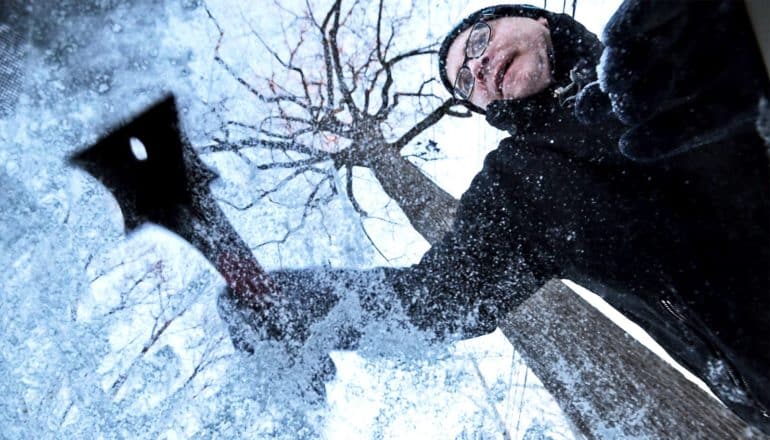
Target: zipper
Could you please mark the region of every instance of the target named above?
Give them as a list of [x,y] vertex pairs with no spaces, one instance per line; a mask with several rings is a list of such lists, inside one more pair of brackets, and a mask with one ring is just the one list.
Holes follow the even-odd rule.
[[[680,308],[667,299],[660,299],[658,302],[666,312],[676,319],[687,329],[702,342],[705,347],[710,351],[710,356],[722,365],[727,376],[734,386],[740,389],[747,402],[752,404],[761,414],[766,419],[770,419],[770,411],[752,395],[745,378],[740,374],[724,354],[712,341],[702,329],[698,328],[686,318],[684,314]],[[676,295],[677,295],[673,287],[669,285],[669,289]]]

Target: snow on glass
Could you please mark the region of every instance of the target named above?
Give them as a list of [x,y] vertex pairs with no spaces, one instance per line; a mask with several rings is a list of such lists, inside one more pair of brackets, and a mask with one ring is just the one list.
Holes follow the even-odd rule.
[[[165,4],[154,2],[35,2],[23,15],[29,32],[18,79],[23,84],[13,111],[0,114],[0,287],[0,432],[3,438],[509,438],[572,438],[559,410],[501,333],[448,345],[434,345],[396,316],[363,325],[360,349],[353,351],[334,350],[326,338],[344,323],[361,319],[357,300],[348,294],[314,330],[309,342],[289,355],[285,344],[263,342],[252,356],[234,350],[215,300],[225,284],[211,266],[185,242],[159,227],[147,226],[126,238],[120,209],[108,191],[88,176],[66,165],[66,156],[85,147],[168,92],[176,95],[184,132],[205,162],[220,175],[211,188],[233,225],[267,268],[335,267],[358,268],[415,263],[429,245],[410,225],[397,203],[386,196],[362,156],[345,161],[337,153],[354,150],[355,140],[333,131],[311,132],[299,107],[257,99],[255,93],[267,96],[312,94],[318,108],[332,104],[324,69],[323,48],[312,22],[322,22],[331,2],[248,2],[187,0]],[[407,143],[404,152],[448,193],[457,198],[496,141],[474,121],[444,119]],[[425,96],[403,100],[377,127],[352,127],[351,109],[343,106],[330,112],[330,123],[360,130],[372,143],[396,141],[446,98],[435,81],[435,58],[425,55],[393,70],[396,91],[425,90]],[[383,41],[392,37],[393,53],[424,47],[439,40],[463,8],[446,0],[385,2],[381,27]],[[338,45],[351,81],[376,40],[378,2],[344,2]],[[315,373],[330,355],[337,373],[320,381]],[[130,141],[137,160],[147,159],[141,138]],[[373,92],[368,109],[382,107],[383,97]],[[291,67],[303,65],[307,90]],[[299,141],[303,149],[279,148],[286,140]],[[354,98],[359,108],[368,108],[360,88]]]

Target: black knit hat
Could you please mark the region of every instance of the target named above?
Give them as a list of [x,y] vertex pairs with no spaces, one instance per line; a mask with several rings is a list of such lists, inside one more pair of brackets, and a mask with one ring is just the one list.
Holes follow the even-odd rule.
[[[449,79],[446,69],[446,58],[450,47],[458,35],[481,20],[487,21],[503,17],[522,17],[534,19],[545,18],[550,21],[551,16],[554,14],[546,10],[530,5],[521,5],[501,4],[503,5],[492,6],[481,9],[464,18],[461,22],[452,29],[444,39],[438,52],[439,71],[442,82],[448,91],[453,94],[454,85]],[[471,110],[484,114],[484,110],[469,102],[464,103]]]

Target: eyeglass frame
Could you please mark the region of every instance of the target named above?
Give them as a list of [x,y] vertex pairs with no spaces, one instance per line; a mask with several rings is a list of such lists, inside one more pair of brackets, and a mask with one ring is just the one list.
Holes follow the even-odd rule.
[[[453,86],[453,94],[460,99],[464,101],[469,101],[475,87],[476,77],[467,65],[468,61],[479,58],[484,55],[491,39],[492,33],[492,27],[483,19],[481,19],[472,26],[465,43],[464,54],[464,59],[456,75]],[[477,56],[468,56],[468,45],[471,40],[474,33],[478,31],[480,25],[482,25],[488,29],[488,34],[482,50]],[[464,97],[459,93],[457,85],[463,70],[466,70],[470,73],[472,81],[468,94]]]

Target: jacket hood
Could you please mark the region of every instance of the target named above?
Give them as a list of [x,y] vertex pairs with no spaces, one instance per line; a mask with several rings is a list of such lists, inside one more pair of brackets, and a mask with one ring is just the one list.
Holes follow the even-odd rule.
[[[453,85],[448,76],[446,69],[446,57],[450,47],[458,35],[482,19],[487,20],[510,16],[532,18],[532,19],[545,18],[549,25],[554,52],[551,53],[553,85],[537,95],[551,94],[574,83],[578,83],[578,89],[596,79],[595,69],[602,51],[602,44],[596,36],[567,14],[555,13],[530,5],[518,5],[504,4],[483,8],[469,15],[451,30],[443,41],[439,50],[439,70],[442,82],[449,92],[453,93]],[[478,113],[485,114],[484,110],[470,103],[464,102],[469,109]],[[520,100],[505,100],[513,103]]]

